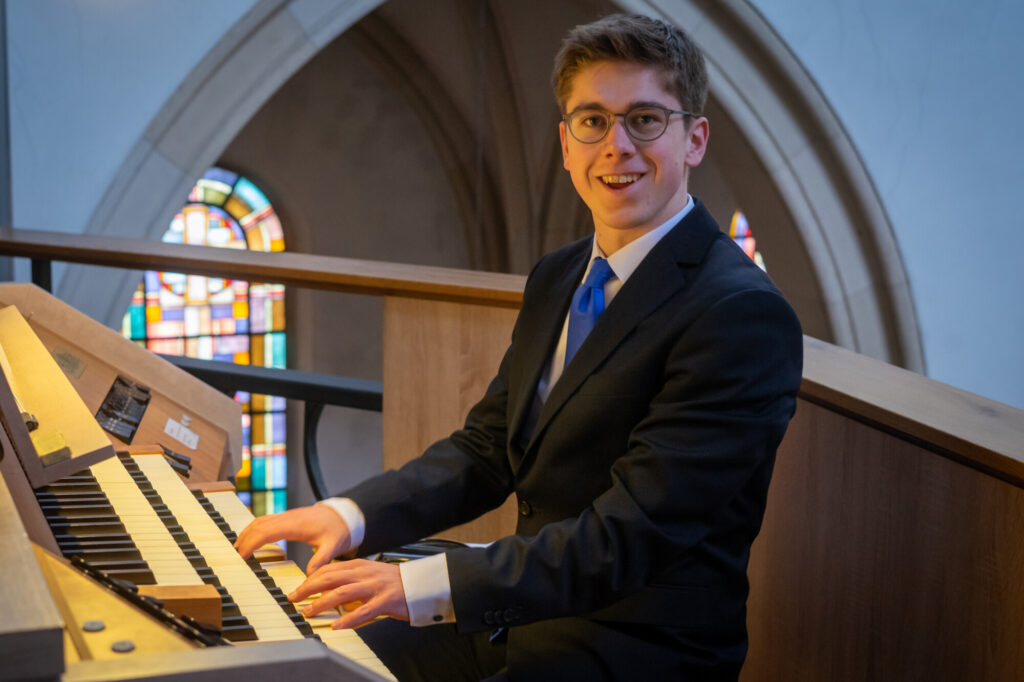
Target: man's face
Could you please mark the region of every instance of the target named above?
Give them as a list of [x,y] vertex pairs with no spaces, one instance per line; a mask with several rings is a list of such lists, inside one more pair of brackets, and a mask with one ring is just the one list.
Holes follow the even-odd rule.
[[[575,188],[592,212],[600,246],[608,254],[658,226],[686,207],[688,168],[699,164],[706,148],[708,128],[706,119],[698,118],[687,131],[682,115],[673,114],[662,137],[652,141],[639,142],[631,138],[624,129],[622,117],[617,117],[603,140],[589,145],[572,137],[564,121],[559,125],[564,165],[570,172]],[[613,113],[624,113],[638,104],[656,104],[676,111],[683,108],[677,98],[665,89],[663,72],[659,68],[627,62],[601,61],[586,67],[574,78],[566,110],[572,112],[581,108],[598,108]]]

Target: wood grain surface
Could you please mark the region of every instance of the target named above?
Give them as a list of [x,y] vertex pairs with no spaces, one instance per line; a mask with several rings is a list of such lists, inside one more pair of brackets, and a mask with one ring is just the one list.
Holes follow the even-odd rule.
[[749,573],[751,581],[748,618],[750,651],[742,682],[918,680],[1018,680],[1024,670],[1024,542],[1024,490],[896,436],[802,399],[777,459],[763,528],[753,548]]
[[[25,504],[24,500],[13,497],[7,483],[7,471],[15,469],[23,475],[15,484],[31,498],[31,492],[5,434],[0,432],[0,447],[3,459],[0,465],[5,475],[0,478],[0,562],[3,568],[3,578],[0,582],[0,602],[5,612],[0,620],[0,680],[54,679],[64,670],[63,649],[63,620],[42,576],[29,538],[24,528],[19,505]],[[35,507],[39,520],[46,524]]]
[[[389,297],[385,303],[384,333],[383,459],[385,469],[397,467],[421,453],[428,446],[461,426],[471,406],[481,397],[494,374],[509,342],[516,311],[502,308]],[[515,532],[515,502],[510,498],[503,506],[475,521],[443,533],[443,537],[464,542],[486,542]]]

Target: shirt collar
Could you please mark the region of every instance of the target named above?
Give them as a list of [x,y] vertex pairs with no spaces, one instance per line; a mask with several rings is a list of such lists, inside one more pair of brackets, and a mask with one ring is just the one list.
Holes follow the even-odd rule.
[[[598,245],[595,237],[592,241],[592,252],[590,258],[590,264],[597,257],[605,258],[618,280],[623,284],[628,279],[652,249],[671,229],[676,224],[691,211],[694,206],[693,198],[688,193],[686,206],[680,211],[661,225],[619,249],[610,256],[605,256]],[[586,271],[590,269],[589,263]]]

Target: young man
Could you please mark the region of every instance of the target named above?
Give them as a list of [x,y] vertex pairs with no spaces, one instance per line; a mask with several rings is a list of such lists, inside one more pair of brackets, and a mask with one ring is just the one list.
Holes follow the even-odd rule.
[[[776,288],[717,227],[703,206],[687,194],[688,175],[704,156],[710,128],[702,113],[707,89],[703,58],[685,33],[650,18],[617,15],[571,30],[556,60],[554,82],[563,117],[560,136],[565,167],[593,215],[595,235],[543,257],[528,279],[512,342],[486,394],[471,411],[464,427],[398,471],[386,472],[325,503],[256,520],[239,538],[238,549],[245,557],[264,542],[285,538],[318,546],[296,598],[322,591],[312,610],[360,599],[364,605],[340,619],[339,627],[353,627],[382,614],[434,627],[415,629],[393,620],[380,620],[359,631],[401,679],[560,679],[736,679],[746,652],[745,610],[749,548],[759,529],[776,449],[794,410],[801,373],[802,337],[797,319]],[[369,554],[441,531],[499,505],[510,492],[518,496],[518,532],[485,548],[466,548],[396,567],[363,560],[328,563],[338,553]]]

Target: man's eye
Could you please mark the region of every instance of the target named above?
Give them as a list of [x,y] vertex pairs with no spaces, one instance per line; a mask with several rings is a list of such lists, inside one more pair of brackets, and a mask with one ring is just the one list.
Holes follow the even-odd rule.
[[665,116],[659,110],[638,110],[631,113],[629,117],[631,125],[637,129],[641,130],[661,127]]
[[601,128],[605,126],[605,119],[603,116],[596,114],[590,114],[579,117],[579,125],[586,128]]

